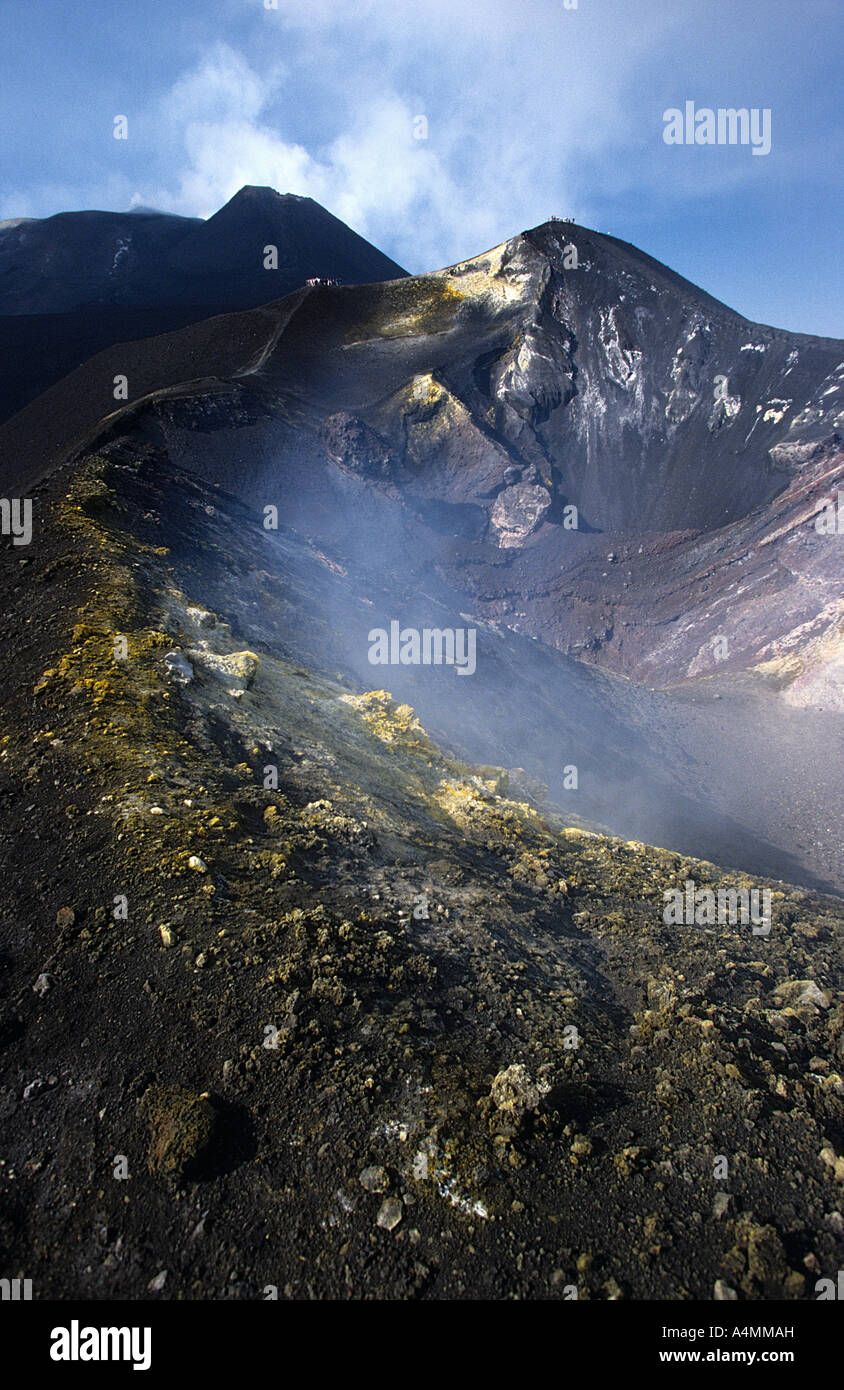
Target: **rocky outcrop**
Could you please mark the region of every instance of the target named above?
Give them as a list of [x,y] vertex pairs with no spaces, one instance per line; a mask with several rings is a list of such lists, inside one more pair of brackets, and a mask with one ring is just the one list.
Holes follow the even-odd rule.
[[362,476],[384,481],[390,481],[393,473],[393,464],[389,449],[377,433],[356,416],[344,411],[327,417],[321,426],[321,436],[330,457],[344,467]]
[[503,548],[519,547],[539,526],[550,508],[552,499],[547,489],[535,484],[518,483],[504,489],[496,499],[491,512],[492,524],[498,534],[498,543]]

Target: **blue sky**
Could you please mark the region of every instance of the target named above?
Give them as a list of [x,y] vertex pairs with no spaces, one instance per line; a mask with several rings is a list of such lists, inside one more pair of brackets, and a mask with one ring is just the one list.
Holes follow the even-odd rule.
[[[3,0],[0,11],[0,218],[94,207],[123,209],[141,205],[207,217],[246,182],[313,196],[413,272],[463,259],[557,213],[633,242],[751,318],[797,330],[844,337],[841,249],[844,121],[840,96],[844,0],[576,0],[432,0],[276,0],[182,0]],[[747,146],[666,146],[663,112],[688,101],[699,107],[770,108],[772,153],[757,158]],[[113,119],[128,116],[128,140],[113,139]]]

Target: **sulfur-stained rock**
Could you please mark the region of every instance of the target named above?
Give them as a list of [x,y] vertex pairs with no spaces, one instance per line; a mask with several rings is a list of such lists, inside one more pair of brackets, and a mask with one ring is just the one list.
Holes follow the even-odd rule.
[[180,1086],[168,1086],[149,1089],[142,1100],[141,1109],[149,1127],[148,1165],[152,1173],[179,1179],[188,1175],[206,1151],[214,1133],[216,1121],[216,1112],[206,1093],[198,1095]]
[[245,690],[251,687],[260,666],[260,659],[255,653],[245,650],[227,654],[218,654],[202,648],[189,650],[191,661],[203,672],[223,682],[234,689]]
[[525,1066],[519,1062],[509,1066],[498,1073],[493,1081],[488,1099],[484,1104],[492,1130],[508,1138],[516,1135],[530,1113],[537,1112],[547,1085],[543,1088],[533,1082]]

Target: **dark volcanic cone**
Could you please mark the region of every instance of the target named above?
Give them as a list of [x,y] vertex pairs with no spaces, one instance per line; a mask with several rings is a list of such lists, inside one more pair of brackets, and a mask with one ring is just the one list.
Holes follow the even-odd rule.
[[[0,399],[0,420],[10,416],[60,378],[106,346],[164,333],[219,313],[250,308],[285,295],[315,277],[358,283],[406,275],[395,263],[311,199],[251,186],[244,188],[208,221],[146,211],[123,213],[96,212],[64,213],[48,219],[22,219],[0,225],[0,346],[5,364]],[[276,267],[268,270],[266,248],[276,248]]]

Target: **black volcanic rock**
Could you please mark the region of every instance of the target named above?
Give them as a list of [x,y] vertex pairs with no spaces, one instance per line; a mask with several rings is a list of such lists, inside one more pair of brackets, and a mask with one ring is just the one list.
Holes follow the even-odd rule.
[[[0,568],[3,619],[0,883],[0,1075],[7,1182],[0,1231],[5,1268],[25,1270],[40,1298],[256,1300],[273,1288],[286,1298],[706,1300],[725,1283],[744,1300],[811,1300],[818,1273],[841,1269],[842,1080],[841,900],[770,882],[770,932],[666,922],[663,893],[696,884],[703,895],[747,893],[748,840],[721,807],[722,839],[744,871],[730,872],[682,853],[679,820],[665,850],[585,830],[578,818],[596,788],[617,819],[653,816],[701,801],[706,772],[689,757],[666,701],[515,634],[479,624],[479,673],[464,681],[451,669],[369,666],[365,631],[383,615],[459,623],[432,568],[417,591],[406,566],[363,588],[354,542],[385,551],[366,514],[387,489],[338,467],[319,476],[330,507],[344,497],[345,545],[327,549],[282,522],[275,533],[230,493],[181,468],[164,446],[143,442],[141,412],[120,433],[37,491],[39,534],[26,564]],[[232,478],[246,463],[255,429],[220,391],[151,402],[147,412],[173,433],[193,427],[198,454],[224,444]],[[559,815],[533,801],[571,757],[583,776]],[[437,739],[436,723],[493,755],[474,767]],[[773,718],[775,698],[750,700],[745,733]],[[174,684],[172,653],[199,654],[192,680]],[[403,512],[405,553],[434,540]],[[248,689],[218,678],[247,662],[256,669]],[[712,1162],[730,1154],[729,1183],[716,1193]],[[527,736],[532,766],[509,762]],[[115,659],[115,634],[127,634],[129,659]],[[128,1160],[128,1182],[108,1177]]]
[[382,439],[362,421],[348,412],[339,412],[326,418],[322,425],[321,436],[331,458],[353,471],[370,477],[390,480],[392,473],[392,460],[390,450]]
[[[254,307],[298,288],[310,277],[332,277],[351,284],[405,275],[405,271],[310,198],[279,194],[272,189],[246,186],[208,221],[152,212],[81,212],[0,224],[0,315],[58,314],[83,306],[148,306],[156,302],[206,307],[206,316],[225,309]],[[278,247],[278,271],[264,269],[264,246]]]
[[[0,350],[6,363],[0,395],[0,419],[6,418],[82,362],[110,344],[154,336],[219,313],[249,308],[282,297],[315,277],[358,283],[404,276],[405,271],[310,198],[279,194],[268,188],[245,187],[208,221],[146,211],[63,213],[50,218],[15,220],[0,225]],[[278,269],[264,268],[266,246],[277,248]]]

